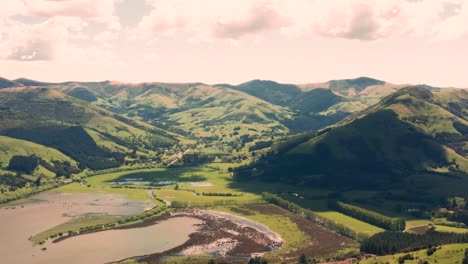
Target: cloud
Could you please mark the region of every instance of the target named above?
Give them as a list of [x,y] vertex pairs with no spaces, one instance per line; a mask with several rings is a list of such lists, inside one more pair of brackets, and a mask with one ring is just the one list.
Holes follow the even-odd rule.
[[51,43],[44,40],[31,40],[26,43],[20,46],[15,47],[7,58],[11,60],[29,61],[46,60],[51,60],[53,57],[53,49]]
[[322,36],[331,37],[335,37],[353,39],[368,40],[372,40],[377,38],[380,25],[375,17],[374,10],[367,5],[359,5],[355,6],[353,12],[349,15],[349,19],[341,15],[339,20],[334,17],[331,17],[328,23],[323,26],[316,27],[316,32]]
[[267,4],[263,3],[252,7],[250,13],[243,19],[224,22],[220,21],[215,22],[212,27],[213,35],[219,38],[227,38],[236,39],[246,35],[263,32],[269,30],[278,30],[289,24],[277,11]]
[[87,26],[86,22],[79,18],[73,17],[54,17],[46,20],[45,22],[36,24],[25,24],[12,19],[4,19],[0,20],[0,32],[5,40],[0,42],[0,60],[37,61],[37,60],[46,61],[55,61],[65,59],[67,53],[71,54],[76,51],[72,49],[74,40],[83,38],[83,29]]
[[101,0],[97,1],[93,0],[24,0],[27,14],[35,16],[51,17],[56,16],[71,16],[85,18],[112,16],[114,12],[114,8],[116,0]]
[[[192,43],[200,42],[207,43],[221,42],[240,46],[244,43],[259,45],[268,38],[284,36],[298,40],[320,38],[335,38],[366,41],[395,38],[456,39],[468,34],[468,11],[460,0],[351,0],[347,1],[337,0],[320,1],[316,0],[241,0],[231,1],[207,0],[139,0],[136,5],[133,0],[23,0],[5,2],[0,10],[0,59],[24,61],[41,60],[59,60],[71,57],[73,51],[93,59],[101,49],[108,57],[118,54],[117,49],[125,50],[124,45],[151,50],[161,38]],[[125,7],[131,6],[139,6],[137,11],[125,11]],[[126,21],[122,27],[119,21]],[[145,60],[151,59],[150,53]]]
[[[442,4],[439,0],[409,0],[405,1],[397,0],[352,0],[348,1],[330,0],[325,1],[297,0],[293,2],[285,0],[256,1],[252,0],[224,1],[214,0],[192,1],[170,0],[147,0],[147,4],[151,5],[153,10],[141,20],[134,32],[149,39],[154,39],[170,36],[180,36],[189,40],[198,39],[202,40],[231,39],[237,40],[246,36],[260,37],[272,33],[279,33],[293,37],[316,36],[331,38],[339,38],[365,40],[372,40],[396,37],[419,37],[423,36],[434,37],[446,35],[448,31],[456,32],[442,25],[445,18],[455,16],[468,17],[460,2],[446,1]],[[468,29],[468,25],[459,25],[455,27],[460,34]]]
[[443,2],[442,4],[443,8],[441,12],[440,13],[440,17],[444,19],[448,19],[447,18],[459,15],[462,9],[462,3],[456,2]]
[[16,16],[21,21],[36,20],[40,18],[69,17],[73,17],[106,24],[109,27],[113,29],[119,29],[121,26],[118,18],[115,14],[115,5],[119,0],[35,0],[17,0],[15,1],[5,1],[0,9],[0,17],[4,18]]

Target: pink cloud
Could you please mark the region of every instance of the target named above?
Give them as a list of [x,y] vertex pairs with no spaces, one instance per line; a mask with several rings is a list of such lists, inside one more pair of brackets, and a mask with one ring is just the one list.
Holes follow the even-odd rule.
[[109,16],[113,14],[114,10],[114,0],[101,0],[97,1],[93,0],[68,0],[64,1],[56,0],[26,0],[25,3],[26,9],[28,14],[38,16],[52,17],[53,16],[65,16],[88,17],[92,17]]
[[252,7],[247,16],[243,19],[237,19],[229,21],[217,21],[212,26],[213,36],[220,38],[229,38],[236,39],[245,35],[259,33],[270,30],[278,30],[288,25],[287,20],[280,15],[279,12],[266,3],[262,3]]
[[[221,38],[236,39],[248,35],[255,35],[260,36],[266,32],[279,32],[297,37],[307,35],[331,38],[341,38],[367,40],[372,40],[397,36],[443,35],[446,28],[438,27],[443,22],[440,14],[444,14],[468,17],[464,12],[462,5],[459,1],[441,2],[437,0],[416,1],[378,0],[365,1],[361,0],[342,1],[334,0],[321,1],[297,0],[293,2],[285,0],[259,1],[253,1],[241,0],[234,2],[206,0],[200,1],[160,0],[151,0],[147,2],[153,6],[153,11],[142,19],[138,29],[146,32],[148,36],[157,37],[179,34],[187,36],[191,39]],[[468,29],[468,25],[458,25],[460,34]]]

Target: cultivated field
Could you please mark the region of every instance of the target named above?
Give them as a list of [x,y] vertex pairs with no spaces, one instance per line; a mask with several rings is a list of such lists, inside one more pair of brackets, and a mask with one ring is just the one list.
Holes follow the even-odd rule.
[[[407,260],[403,263],[408,264],[416,264],[420,263],[425,260],[429,263],[450,264],[461,263],[463,258],[465,249],[468,248],[468,244],[454,244],[452,245],[446,245],[439,247],[436,252],[429,256],[428,257],[427,250],[421,250],[409,253],[410,254],[414,257],[414,260]],[[359,263],[364,264],[373,264],[382,263],[397,264],[399,258],[407,254],[407,253],[400,253],[402,254],[397,254],[372,258],[374,257],[368,259],[359,261]]]

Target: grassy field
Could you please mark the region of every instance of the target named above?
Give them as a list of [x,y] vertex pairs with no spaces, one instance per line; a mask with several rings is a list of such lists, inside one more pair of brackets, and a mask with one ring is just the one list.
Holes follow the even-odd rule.
[[363,233],[367,234],[371,236],[377,233],[385,231],[383,229],[369,224],[365,222],[359,220],[345,215],[341,213],[332,211],[328,211],[330,212],[318,212],[317,214],[328,219],[340,224],[344,225],[359,233]]
[[[410,253],[414,258],[414,260],[407,260],[403,263],[408,264],[417,264],[421,261],[426,260],[430,263],[449,264],[461,263],[464,255],[464,249],[468,248],[468,244],[454,244],[450,245],[445,245],[440,247],[433,255],[429,256],[427,255],[426,250],[417,251]],[[385,263],[394,264],[398,263],[398,258],[408,253],[402,253],[400,254],[390,255],[373,258],[368,259],[359,261],[359,263],[364,264],[370,264]]]
[[47,239],[52,235],[60,233],[66,234],[70,230],[74,230],[72,231],[78,230],[83,227],[91,226],[96,225],[103,225],[114,221],[117,217],[105,214],[101,214],[97,215],[95,214],[92,214],[77,218],[70,221],[52,228],[35,235],[31,238],[31,242],[38,243]]
[[413,220],[407,220],[406,223],[406,228],[410,228],[419,226],[428,225],[432,223],[432,221],[427,219],[417,219]]
[[461,228],[438,225],[435,225],[437,231],[444,232],[461,233],[468,233],[468,228]]
[[[236,188],[230,185],[231,177],[227,170],[232,164],[218,163],[214,163],[207,167],[203,166],[178,168],[155,168],[130,171],[108,173],[100,175],[89,177],[83,180],[91,187],[86,187],[78,183],[69,184],[53,190],[53,192],[76,193],[100,193],[119,194],[124,195],[130,199],[139,200],[149,200],[148,190],[142,188],[150,188],[154,190],[153,194],[160,198],[169,201],[194,202],[201,204],[205,202],[210,203],[217,201],[233,200],[237,203],[249,203],[262,200],[259,195],[244,191]],[[143,185],[138,185],[130,186],[136,188],[114,188],[113,182],[127,179],[140,179],[143,181],[177,181],[178,190],[175,190],[175,184],[158,187],[154,187]],[[196,193],[215,193],[229,193],[234,196],[208,196],[196,195]]]
[[[88,193],[111,194],[117,194],[126,196],[129,199],[143,201],[149,200],[153,202],[155,201],[151,199],[148,194],[147,190],[141,189],[116,189],[109,186],[101,186],[85,187],[77,183],[72,183],[49,191],[49,192],[68,193]],[[98,175],[94,177],[99,177]]]

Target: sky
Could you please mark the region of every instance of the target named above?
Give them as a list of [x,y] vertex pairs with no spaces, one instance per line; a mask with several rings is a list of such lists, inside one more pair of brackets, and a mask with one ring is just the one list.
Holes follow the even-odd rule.
[[126,82],[145,82],[149,81],[223,83],[237,84],[254,79],[266,79],[286,83],[308,83],[364,76],[372,77],[394,83],[428,84],[438,86],[468,87],[468,0],[234,0],[0,0],[0,76],[11,79],[22,77],[44,81],[93,81],[112,80]]

